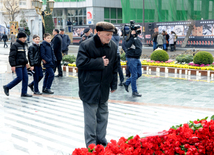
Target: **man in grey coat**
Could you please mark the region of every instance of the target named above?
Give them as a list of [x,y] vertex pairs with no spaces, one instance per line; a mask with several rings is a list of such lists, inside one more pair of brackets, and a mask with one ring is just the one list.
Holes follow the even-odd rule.
[[68,46],[70,45],[71,41],[69,37],[69,36],[64,33],[64,29],[60,29],[60,33],[62,40],[62,54],[64,55],[68,55],[68,49],[69,51]]

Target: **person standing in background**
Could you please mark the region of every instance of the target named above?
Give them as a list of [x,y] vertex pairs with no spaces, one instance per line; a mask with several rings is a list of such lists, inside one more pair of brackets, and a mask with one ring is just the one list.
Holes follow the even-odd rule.
[[117,28],[115,28],[115,32],[114,30],[113,35],[111,39],[112,40],[116,43],[117,47],[117,52],[118,64],[117,62],[118,71],[120,79],[120,83],[119,86],[123,86],[124,77],[123,74],[121,65],[120,60],[120,56],[119,47],[120,37],[119,37]]
[[83,32],[84,33],[80,41],[79,40],[79,44],[80,44],[84,41],[92,37],[93,37],[93,35],[90,30],[90,28],[85,28]]
[[11,34],[11,47],[14,42],[15,44],[16,38],[16,37],[13,33],[12,31]]
[[57,77],[61,77],[63,76],[62,71],[61,63],[62,57],[62,39],[59,33],[59,30],[58,29],[54,29],[52,33],[53,33],[54,37],[51,41],[51,44],[53,48],[55,55],[55,56],[57,60],[55,64],[54,71],[55,74],[56,68],[58,68],[58,75],[55,76]]
[[68,35],[65,34],[64,29],[60,29],[60,33],[62,40],[62,54],[64,55],[68,55],[68,51],[69,49],[68,48],[71,42],[71,41]]

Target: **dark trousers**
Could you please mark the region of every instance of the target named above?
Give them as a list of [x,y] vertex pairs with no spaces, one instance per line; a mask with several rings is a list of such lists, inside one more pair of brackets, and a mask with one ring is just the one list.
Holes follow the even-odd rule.
[[22,87],[21,94],[27,94],[28,78],[27,70],[26,67],[17,67],[15,70],[17,77],[12,81],[8,84],[7,84],[6,88],[7,86],[10,90],[11,89],[15,86],[22,81]]
[[34,66],[34,70],[35,74],[33,75],[34,79],[35,80],[28,85],[34,85],[34,92],[38,92],[39,91],[38,86],[39,81],[43,78],[43,74],[42,67],[40,66]]
[[4,42],[4,49],[6,45],[7,48],[8,46],[6,42],[5,40]]
[[43,89],[46,89],[44,88],[49,89],[50,89],[53,81],[54,79],[54,72],[52,67],[47,67],[45,73],[45,77],[43,83]]
[[54,74],[56,70],[57,67],[58,71],[58,75],[62,76],[63,74],[62,73],[61,60],[57,60],[55,63]]
[[174,51],[174,44],[170,44],[170,51]]
[[64,50],[62,51],[63,55],[68,55],[68,50]]
[[70,33],[71,31],[71,27],[69,25],[68,30]]
[[97,145],[97,144],[101,144],[104,146],[108,145],[107,144],[107,141],[105,137],[106,136],[106,132],[108,120],[108,102],[104,103],[89,103],[83,102],[84,114],[84,130],[86,147],[93,143]]
[[122,70],[122,68],[120,62],[120,54],[117,55],[118,59],[118,64],[117,62],[118,71],[120,79],[121,84],[124,80],[124,76]]

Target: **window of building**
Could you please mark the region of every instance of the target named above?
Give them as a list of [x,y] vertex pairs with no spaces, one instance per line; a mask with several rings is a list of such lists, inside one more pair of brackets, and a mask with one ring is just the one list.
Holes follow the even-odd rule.
[[26,6],[26,1],[19,1],[19,5],[22,6]]
[[104,8],[104,21],[114,23],[114,24],[117,23],[122,23],[122,8]]
[[63,10],[61,9],[54,9],[52,15],[53,20],[54,24],[55,27],[58,28],[62,28],[63,26],[63,17],[62,19],[63,14]]
[[68,9],[67,12],[67,20],[69,19],[73,24],[74,25],[86,25],[86,8],[79,8],[77,9]]

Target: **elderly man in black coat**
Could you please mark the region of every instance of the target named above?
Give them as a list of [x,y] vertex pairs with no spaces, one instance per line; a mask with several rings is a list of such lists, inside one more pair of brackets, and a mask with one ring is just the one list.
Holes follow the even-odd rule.
[[56,71],[56,68],[58,68],[58,75],[55,77],[61,77],[63,76],[62,71],[61,63],[62,57],[62,39],[59,33],[59,30],[58,29],[54,29],[52,33],[53,33],[54,37],[51,41],[52,46],[54,50],[55,56],[57,60],[55,65],[54,72]]
[[115,28],[113,24],[106,22],[98,22],[96,25],[97,34],[91,38],[85,41],[80,44],[77,57],[76,64],[78,68],[79,92],[80,99],[83,101],[84,113],[85,133],[85,137],[86,147],[93,143],[97,145],[98,144],[105,146],[107,145],[106,135],[106,131],[108,120],[108,104],[109,92],[114,92],[117,88],[117,47],[115,43],[111,39]]

